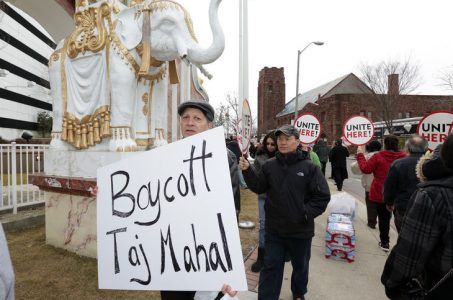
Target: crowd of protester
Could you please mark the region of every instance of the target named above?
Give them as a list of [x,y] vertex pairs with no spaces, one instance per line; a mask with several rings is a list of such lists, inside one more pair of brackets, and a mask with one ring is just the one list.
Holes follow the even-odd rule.
[[[247,154],[242,152],[235,137],[231,136],[226,141],[232,187],[237,216],[240,211],[240,187],[249,189],[257,194],[259,221],[258,259],[251,267],[252,272],[260,272],[258,291],[258,299],[279,299],[285,262],[289,259],[292,265],[291,288],[293,299],[303,299],[307,290],[312,239],[314,235],[314,219],[324,212],[330,199],[330,190],[326,178],[326,167],[329,160],[332,168],[331,175],[337,190],[342,191],[348,175],[348,156],[352,173],[361,176],[367,211],[367,225],[372,229],[379,228],[379,247],[386,252],[391,251],[385,264],[381,279],[387,296],[392,299],[453,299],[453,134],[449,135],[443,144],[430,153],[426,139],[414,135],[405,142],[404,152],[399,148],[399,139],[392,135],[384,137],[383,146],[377,139],[357,148],[356,158],[350,157],[350,152],[341,139],[334,139],[331,148],[325,135],[313,145],[305,145],[300,142],[299,132],[293,125],[285,125],[265,135],[257,144],[251,143]],[[181,130],[184,137],[205,131],[212,127],[215,111],[207,102],[189,101],[180,105],[178,112],[181,118]],[[14,277],[3,231],[0,227],[0,299],[14,299]],[[162,299],[192,299],[205,292],[185,291],[161,291]],[[389,234],[392,212],[398,235],[396,244],[391,250]],[[214,298],[219,299],[225,295],[234,297],[237,293],[226,283],[220,292],[211,292]],[[252,165],[247,158],[248,154],[254,159]]]

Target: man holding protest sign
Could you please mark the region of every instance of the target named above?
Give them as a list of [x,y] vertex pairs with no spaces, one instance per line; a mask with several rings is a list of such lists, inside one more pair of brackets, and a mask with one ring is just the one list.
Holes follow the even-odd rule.
[[[180,122],[181,132],[184,138],[200,133],[213,128],[214,115],[215,113],[213,107],[208,102],[202,101],[187,101],[179,105],[178,109],[178,113],[180,117]],[[236,157],[231,151],[227,149],[229,167],[230,171],[231,181],[235,204],[236,212],[236,216],[238,216],[240,207],[240,197],[238,167]],[[161,291],[161,296],[162,300],[193,300],[197,292],[193,291]],[[234,296],[237,293],[228,285],[224,285],[221,292],[214,299],[220,299],[224,293],[230,296]]]
[[293,125],[285,125],[276,130],[275,134],[277,138],[278,151],[275,157],[268,160],[264,163],[260,172],[256,173],[245,158],[241,157],[239,165],[244,172],[245,179],[250,189],[256,193],[269,193],[269,198],[265,204],[265,230],[266,236],[264,265],[260,275],[258,299],[278,299],[280,294],[285,260],[285,253],[289,251],[293,268],[293,272],[291,280],[291,288],[294,299],[302,299],[307,291],[309,264],[312,237],[314,236],[314,218],[318,216],[324,212],[330,199],[330,192],[326,181],[320,169],[309,160],[306,153],[298,149],[299,141],[299,132]]
[[[181,118],[180,121],[181,132],[184,138],[200,133],[212,128],[215,114],[213,107],[207,101],[187,101],[179,105],[178,109],[178,113]],[[233,152],[227,149],[231,180],[235,203],[236,213],[238,216],[240,209],[240,200],[239,177],[237,162],[238,161]]]

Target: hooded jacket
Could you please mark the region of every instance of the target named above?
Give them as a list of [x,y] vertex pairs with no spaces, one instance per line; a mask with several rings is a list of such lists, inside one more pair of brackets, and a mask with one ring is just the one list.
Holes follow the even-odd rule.
[[407,155],[403,152],[396,152],[387,150],[383,150],[373,155],[369,160],[366,160],[363,153],[357,153],[357,161],[359,165],[361,171],[366,174],[373,174],[374,178],[371,184],[369,197],[371,201],[379,203],[383,203],[383,188],[384,182],[388,174],[391,165],[394,160],[405,157]]
[[314,236],[314,218],[318,216],[324,212],[330,199],[330,192],[326,181],[319,167],[316,166],[308,159],[306,154],[298,149],[295,153],[284,155],[278,152],[275,157],[266,161],[263,165],[260,173],[256,173],[253,167],[243,171],[245,181],[250,189],[257,194],[269,192],[269,199],[265,204],[265,209],[266,217],[265,226],[266,230],[274,230],[283,235],[296,235],[302,238],[309,238]]
[[[351,164],[351,170],[353,174],[358,175],[362,175],[361,180],[362,186],[365,190],[366,192],[370,192],[370,189],[372,182],[374,178],[372,174],[365,174],[361,171],[357,161],[356,161]],[[372,151],[374,152],[369,152],[365,154],[366,161],[367,160],[368,160],[375,154],[379,152],[377,151]]]
[[[413,278],[420,278],[426,290],[433,287],[453,266],[453,170],[447,169],[441,159],[434,154],[434,158],[422,157],[417,167],[417,174],[422,183],[418,184],[418,189],[411,199],[396,245],[392,250],[385,265],[381,280],[384,285],[388,297],[395,298],[405,291],[407,283]],[[451,277],[424,299],[451,299],[453,287],[453,279]]]

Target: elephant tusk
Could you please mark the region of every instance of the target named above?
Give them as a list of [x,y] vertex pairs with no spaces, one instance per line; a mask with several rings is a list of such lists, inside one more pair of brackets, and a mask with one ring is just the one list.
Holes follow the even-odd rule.
[[210,80],[212,79],[213,75],[208,72],[202,65],[196,64],[195,65],[201,72],[204,76],[205,76]]
[[187,57],[187,55],[183,55],[182,57],[181,55],[181,60],[186,63],[187,66],[188,64],[188,67],[191,63]]

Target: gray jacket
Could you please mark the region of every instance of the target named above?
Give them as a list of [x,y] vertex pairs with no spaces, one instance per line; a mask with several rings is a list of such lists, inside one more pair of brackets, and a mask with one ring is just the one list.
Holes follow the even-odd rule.
[[7,243],[1,223],[0,224],[0,299],[11,300],[15,299],[14,288],[14,279],[15,281],[13,269],[11,261],[9,254]]
[[231,181],[234,199],[236,211],[238,215],[240,211],[240,198],[239,177],[239,168],[237,163],[237,159],[235,155],[232,151],[227,148],[228,162],[230,171]]

